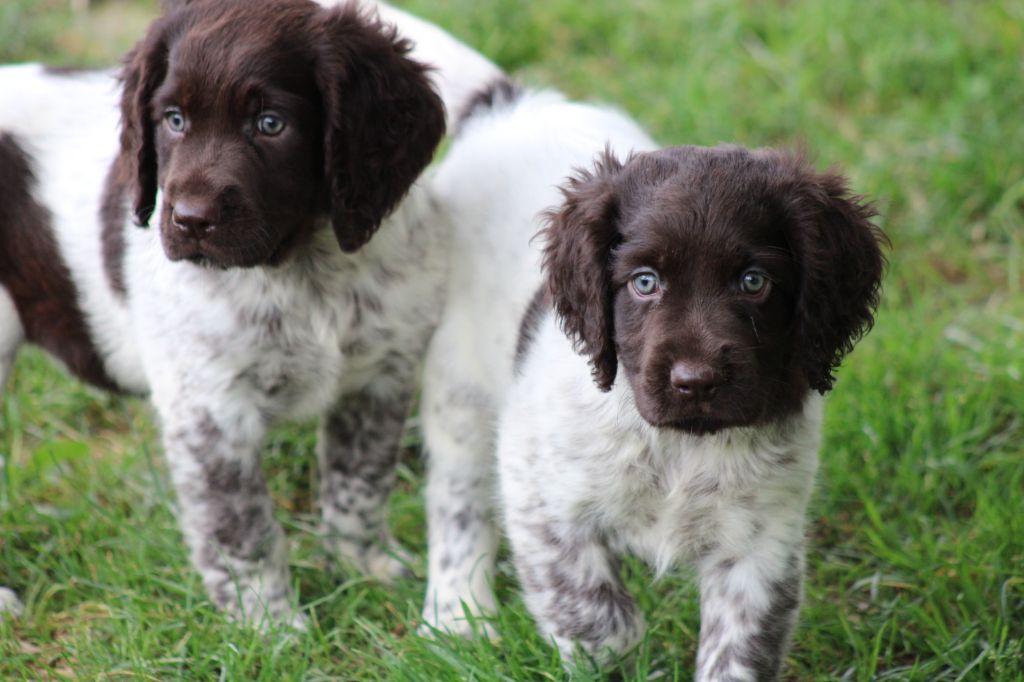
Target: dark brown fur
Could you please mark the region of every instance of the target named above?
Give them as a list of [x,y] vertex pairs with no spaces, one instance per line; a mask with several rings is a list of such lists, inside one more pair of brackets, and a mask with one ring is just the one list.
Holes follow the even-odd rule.
[[104,184],[104,191],[101,199],[100,214],[103,265],[109,287],[122,298],[126,297],[127,289],[124,270],[125,230],[127,226],[128,209],[125,192],[132,182],[127,176],[126,161],[122,156],[117,158],[110,168]]
[[[606,391],[613,385],[620,363],[633,389],[640,414],[653,425],[675,427],[698,433],[768,421],[796,411],[809,389],[828,392],[841,359],[872,325],[884,267],[884,235],[870,222],[872,207],[849,193],[845,180],[834,173],[817,174],[802,158],[772,151],[749,151],[736,147],[679,147],[631,157],[624,165],[607,152],[593,172],[583,170],[564,188],[565,204],[549,214],[544,259],[547,286],[566,332],[591,360],[595,382]],[[640,296],[631,280],[645,268],[657,273],[663,286],[655,296]],[[752,268],[767,275],[770,283],[762,294],[752,295],[740,289],[741,276]],[[674,378],[681,368],[699,373],[701,392]]]
[[521,88],[516,82],[506,77],[502,77],[493,81],[473,94],[456,117],[454,126],[457,135],[465,123],[484,109],[490,109],[515,102],[521,93]]
[[529,304],[521,322],[517,339],[514,366],[518,371],[535,336],[538,328],[545,315],[551,310],[552,304],[551,298],[546,288],[542,287],[535,292]]
[[28,341],[45,349],[63,362],[69,370],[88,382],[110,390],[117,389],[105,372],[103,363],[91,341],[82,312],[78,306],[78,294],[57,247],[51,228],[51,217],[48,210],[33,199],[36,182],[29,158],[13,136],[0,134],[0,284],[13,298]]
[[[430,160],[444,130],[444,107],[429,83],[424,66],[407,58],[410,44],[351,5],[327,10],[305,0],[199,1],[174,4],[127,57],[123,78],[121,153],[129,181],[130,204],[137,223],[145,226],[156,208],[156,186],[162,186],[161,235],[167,256],[226,267],[277,264],[328,217],[342,249],[353,252],[365,244]],[[285,129],[274,137],[260,133],[255,121],[268,111],[285,121]],[[170,109],[179,110],[187,123],[183,132],[171,129],[165,116]],[[192,230],[180,216],[197,207],[204,220]]]

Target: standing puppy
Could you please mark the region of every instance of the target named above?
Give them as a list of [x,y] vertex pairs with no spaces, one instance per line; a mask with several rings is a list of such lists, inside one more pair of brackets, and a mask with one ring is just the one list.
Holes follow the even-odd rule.
[[449,254],[450,271],[444,313],[427,355],[420,413],[428,458],[426,498],[429,538],[429,577],[423,616],[426,626],[466,634],[473,630],[464,615],[493,612],[496,604],[491,590],[497,538],[492,509],[496,417],[513,379],[513,359],[520,320],[539,284],[540,257],[529,241],[538,228],[537,213],[561,200],[558,186],[573,169],[591,162],[596,152],[608,145],[623,156],[634,149],[654,149],[654,143],[631,119],[615,111],[566,101],[560,94],[549,92],[520,93],[508,80],[501,80],[479,93],[457,127],[452,148],[438,167],[431,186],[451,227]]
[[[411,44],[356,4],[326,9],[308,0],[197,0],[178,4],[153,25],[126,60],[119,103],[115,82],[106,74],[53,75],[34,65],[0,69],[0,276],[0,379],[4,379],[22,342],[36,343],[54,354],[74,373],[97,386],[151,396],[161,423],[163,444],[180,505],[180,524],[213,602],[246,621],[277,619],[302,624],[293,604],[285,540],[273,512],[258,460],[262,439],[273,422],[322,415],[318,453],[323,524],[328,549],[373,575],[388,579],[404,569],[385,523],[400,435],[415,384],[417,364],[439,313],[447,235],[432,222],[432,201],[415,183],[443,134],[445,112],[424,65],[410,58]],[[424,52],[446,60],[459,53],[472,78],[498,71],[448,36],[413,22]],[[445,91],[454,97],[466,89],[448,72]],[[0,607],[16,608],[12,593],[0,589]]]
[[[434,396],[471,397],[478,413],[446,431],[439,415],[427,434],[433,459],[485,457],[494,440],[487,426],[496,418],[500,501],[526,603],[544,635],[553,639],[568,662],[577,646],[602,661],[631,647],[643,636],[643,618],[618,577],[618,556],[629,551],[647,560],[660,574],[683,562],[695,565],[700,579],[702,624],[697,666],[699,680],[769,680],[777,678],[800,602],[804,562],[804,515],[817,463],[823,394],[832,388],[834,368],[871,323],[883,271],[882,234],[868,221],[872,214],[837,175],[817,173],[799,158],[771,150],[682,147],[626,155],[645,141],[621,137],[621,128],[608,129],[611,147],[565,184],[561,205],[546,214],[546,227],[535,241],[533,215],[552,199],[532,175],[500,172],[504,164],[543,168],[547,181],[556,170],[542,165],[571,146],[557,131],[601,136],[597,111],[529,94],[470,119],[437,176],[455,223],[455,243],[472,242],[461,262],[474,276],[459,299],[452,291],[441,329],[461,318],[466,339],[458,356],[432,346],[427,407],[453,412]],[[485,509],[482,485],[464,487],[463,508]],[[490,605],[472,580],[459,597],[468,604]],[[553,140],[529,127],[541,119],[556,131]],[[454,382],[443,375],[440,359],[455,363]],[[522,319],[517,338],[499,318]],[[471,185],[476,191],[460,201],[457,189]],[[502,137],[517,140],[516,146],[494,147]],[[476,555],[475,572],[490,566]]]

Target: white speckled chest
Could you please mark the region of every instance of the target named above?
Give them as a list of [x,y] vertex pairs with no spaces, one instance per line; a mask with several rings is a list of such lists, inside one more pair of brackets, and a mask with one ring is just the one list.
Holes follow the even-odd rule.
[[[669,432],[646,431],[654,442],[645,445],[642,435],[620,455],[618,475],[606,478],[610,485],[598,487],[608,517],[602,530],[615,550],[635,553],[663,573],[678,564],[691,562],[711,549],[726,546],[740,548],[759,533],[762,516],[772,507],[788,504],[794,496],[805,497],[813,479],[814,452],[800,448],[783,437],[748,429],[712,437],[695,437]],[[806,470],[806,475],[794,475],[795,470]]]
[[155,401],[174,400],[181,392],[232,395],[254,403],[268,419],[311,417],[324,412],[342,392],[359,388],[387,373],[381,367],[389,362],[416,362],[439,314],[443,269],[438,247],[442,236],[416,221],[395,220],[384,226],[366,250],[350,255],[340,252],[330,230],[322,230],[301,252],[280,267],[221,270],[165,261],[153,229],[133,238],[131,265],[133,315]]
[[[545,351],[530,355],[523,370],[526,378],[514,386],[502,424],[503,452],[523,454],[502,458],[503,477],[514,483],[503,491],[524,507],[533,503],[526,497],[536,493],[547,514],[584,534],[600,537],[615,551],[637,554],[661,573],[676,565],[692,561],[714,547],[743,547],[758,531],[762,519],[788,508],[801,509],[812,487],[820,437],[821,399],[809,396],[802,413],[783,424],[727,430],[711,436],[697,436],[670,429],[652,427],[637,413],[627,380],[618,381],[607,394],[593,387],[583,358],[575,354],[554,324],[544,323],[535,341],[536,347]],[[544,397],[553,395],[561,397],[556,402]]]

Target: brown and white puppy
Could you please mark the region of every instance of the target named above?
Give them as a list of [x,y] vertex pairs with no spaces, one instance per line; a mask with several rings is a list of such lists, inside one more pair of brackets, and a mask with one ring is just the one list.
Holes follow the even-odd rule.
[[[416,182],[445,131],[445,104],[457,108],[474,84],[452,85],[461,67],[468,79],[492,79],[498,69],[437,29],[407,18],[419,41],[415,52],[439,58],[449,102],[438,97],[427,68],[409,54],[414,46],[372,13],[354,5],[326,8],[307,0],[196,0],[172,5],[125,60],[120,93],[109,73],[52,74],[35,65],[0,68],[0,275],[0,380],[5,379],[19,345],[30,342],[46,348],[84,380],[105,388],[150,395],[161,422],[163,443],[180,504],[180,524],[212,600],[235,615],[258,623],[268,617],[301,624],[292,596],[284,536],[274,516],[259,464],[261,441],[269,426],[282,418],[323,416],[319,442],[320,498],[326,542],[335,554],[384,579],[404,570],[386,525],[386,505],[418,360],[439,313],[446,235],[432,223],[432,201]],[[12,593],[3,590],[0,607],[17,608]],[[403,23],[407,15],[382,6],[380,12]]]
[[[435,558],[455,580],[434,582],[438,619],[446,628],[466,628],[462,609],[484,613],[494,605],[487,584],[495,555],[488,497],[489,460],[496,450],[501,509],[525,599],[544,636],[553,639],[568,663],[578,647],[601,661],[628,649],[643,637],[643,617],[617,575],[619,556],[629,552],[649,562],[659,574],[683,563],[695,566],[700,580],[702,624],[695,678],[702,680],[771,680],[777,678],[803,591],[805,509],[813,482],[821,431],[821,396],[833,385],[833,370],[873,321],[884,263],[872,210],[835,174],[817,172],[797,155],[729,146],[657,148],[623,115],[529,91],[470,115],[437,173],[436,188],[453,226],[459,269],[452,274],[444,316],[428,356],[423,415],[435,475],[429,485],[456,490],[446,505],[451,529],[470,525],[475,542],[464,541],[460,552]],[[554,205],[537,240],[537,212]],[[560,197],[554,185],[573,172]]]

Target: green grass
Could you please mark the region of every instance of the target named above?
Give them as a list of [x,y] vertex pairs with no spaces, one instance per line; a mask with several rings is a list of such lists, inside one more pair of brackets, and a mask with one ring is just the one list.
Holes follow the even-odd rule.
[[[789,677],[802,680],[1024,680],[1024,345],[1024,5],[1017,1],[835,0],[721,2],[661,0],[522,3],[511,0],[413,0],[402,4],[449,29],[526,79],[625,107],[665,143],[806,145],[822,165],[841,165],[859,191],[874,198],[894,246],[879,323],[846,363],[830,401],[818,491],[813,502],[807,598],[788,663]],[[385,589],[330,566],[311,534],[312,430],[308,425],[278,430],[268,444],[265,468],[293,543],[292,566],[304,603],[313,605],[314,628],[303,637],[263,637],[230,625],[207,602],[179,537],[151,415],[143,403],[106,397],[65,378],[37,353],[24,352],[1,402],[0,451],[7,463],[0,481],[0,583],[18,588],[28,607],[20,622],[0,624],[0,679],[82,678],[320,680],[562,680],[557,657],[536,633],[516,594],[514,576],[501,565],[501,643],[415,637],[422,578]],[[154,4],[100,3],[94,15],[74,16],[62,0],[13,0],[0,7],[0,59],[106,64],[131,43]],[[624,673],[625,679],[690,679],[699,623],[695,591],[684,576],[651,585],[643,567],[630,564],[627,578],[650,620],[650,635]],[[424,556],[422,465],[410,450],[393,505],[393,525],[401,541]]]

